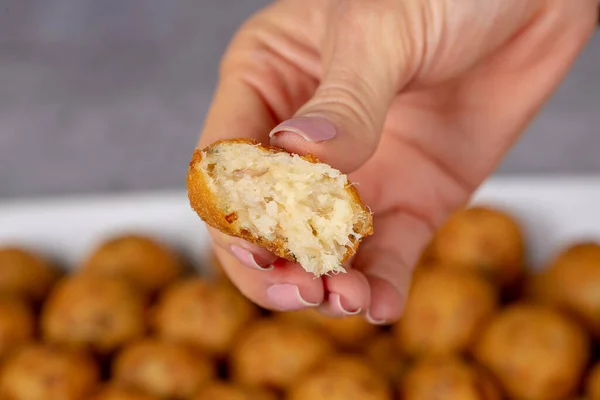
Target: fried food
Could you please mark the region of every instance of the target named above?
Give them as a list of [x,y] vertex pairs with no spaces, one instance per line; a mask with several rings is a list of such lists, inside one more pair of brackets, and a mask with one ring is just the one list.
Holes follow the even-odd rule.
[[263,146],[250,140],[236,139],[217,142],[202,150],[196,150],[190,164],[187,180],[189,198],[192,207],[207,224],[229,235],[239,237],[262,246],[280,257],[297,262],[307,271],[317,276],[330,273],[344,272],[343,262],[355,253],[361,240],[372,233],[372,214],[361,201],[357,191],[342,173],[310,156],[303,157],[291,154],[281,149]]
[[253,388],[245,387],[230,383],[219,381],[215,381],[200,391],[192,400],[277,400],[278,398],[276,394],[266,389],[260,388]]
[[565,249],[557,256],[553,263],[538,276],[534,278],[533,287],[533,297],[540,301],[559,306],[583,323],[593,334],[596,338],[600,338],[600,298],[597,293],[600,286],[600,244],[592,242],[580,242]]
[[23,400],[58,399],[69,400],[83,400],[93,391],[99,380],[98,368],[92,359],[82,353],[65,350],[43,344],[34,344],[23,348],[12,354],[4,364],[0,377],[0,399]]
[[310,324],[320,329],[325,334],[330,337],[337,346],[344,350],[351,350],[360,348],[372,337],[378,332],[378,327],[366,321],[363,317],[358,315],[339,318],[328,317],[314,309],[308,309],[292,312],[282,312],[277,314],[278,318],[288,319],[300,322],[306,324]]
[[163,341],[151,338],[147,338],[127,345],[118,355],[113,364],[113,378],[119,384],[139,390],[161,398],[178,399],[186,399],[192,396],[215,377],[216,373],[214,365],[208,357],[190,347],[180,343]]
[[46,295],[59,276],[59,272],[45,260],[35,254],[24,249],[13,247],[0,248],[0,293],[22,296],[34,301],[41,301]]
[[126,234],[109,239],[96,248],[84,263],[82,271],[96,275],[122,277],[144,290],[154,292],[169,284],[179,277],[183,270],[183,266],[179,257],[165,245],[149,237],[136,234]]
[[393,328],[398,347],[407,355],[414,357],[430,354],[446,354],[465,351],[469,349],[486,323],[496,311],[498,302],[496,290],[486,279],[466,270],[434,269],[420,272],[419,278],[414,281],[407,302],[403,316]]
[[401,398],[405,400],[426,400],[430,399],[443,400],[499,400],[503,398],[499,387],[492,377],[479,366],[467,361],[456,355],[448,355],[421,359],[408,371],[400,385]]
[[369,362],[359,356],[340,354],[328,359],[324,360],[320,366],[311,370],[296,381],[286,396],[286,400],[392,400],[392,391],[385,377],[377,372]]
[[3,359],[12,352],[20,347],[29,343],[34,340],[36,322],[35,315],[30,305],[25,301],[17,297],[11,296],[0,296],[0,359]]
[[588,360],[590,347],[588,338],[585,331],[569,318],[555,310],[538,305],[522,303],[515,303],[502,310],[483,331],[475,350],[476,359],[496,376],[503,385],[510,398],[545,400],[557,400],[566,398],[573,393],[579,382]]
[[398,346],[394,337],[387,332],[378,334],[377,336],[367,341],[364,345],[363,352],[365,356],[378,371],[387,376],[393,381],[398,381],[404,374],[409,366],[408,361]]
[[154,325],[159,335],[164,338],[186,342],[212,354],[223,355],[230,349],[238,333],[251,321],[258,316],[258,309],[230,285],[210,283],[199,277],[178,282],[165,290],[159,299],[154,316]]
[[85,274],[68,276],[56,286],[46,302],[42,313],[41,326],[44,338],[50,342],[72,347],[89,349],[100,354],[107,354],[115,350],[132,340],[143,335],[145,331],[145,309],[146,305],[145,296],[128,282],[120,278],[105,276],[93,276]]
[[311,369],[333,352],[333,345],[320,331],[309,326],[289,321],[274,319],[265,319],[257,322],[246,329],[231,353],[231,374],[234,380],[244,385],[251,386],[260,386],[284,389],[294,382],[299,375]]
[[524,269],[524,239],[519,225],[513,217],[502,211],[487,207],[478,206],[461,210],[450,216],[436,234],[428,248],[428,257],[450,268],[471,270],[482,274],[494,282],[504,285],[513,283],[522,276]]
[[88,400],[159,400],[159,398],[145,393],[138,390],[117,385],[113,384],[109,384],[102,387],[91,396]]

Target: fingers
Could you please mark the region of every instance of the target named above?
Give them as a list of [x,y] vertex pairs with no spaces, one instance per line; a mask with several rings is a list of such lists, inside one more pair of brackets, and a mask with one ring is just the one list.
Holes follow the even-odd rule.
[[261,271],[265,271],[273,269],[273,263],[279,258],[261,247],[248,242],[242,239],[226,235],[214,228],[208,227],[209,232],[213,239],[214,244],[226,251],[227,251],[242,264],[247,267]]
[[347,173],[356,170],[373,154],[377,147],[388,108],[395,94],[409,78],[414,68],[410,62],[410,51],[399,42],[399,25],[385,16],[390,12],[388,5],[381,6],[381,2],[361,2],[339,2],[339,7],[332,12],[323,52],[324,74],[314,96],[299,109],[293,119],[285,121],[270,132],[272,144],[300,154],[312,153],[321,160]]
[[414,216],[400,212],[379,216],[375,220],[378,230],[377,240],[369,239],[365,242],[357,256],[354,266],[364,274],[370,286],[370,294],[369,307],[365,313],[366,319],[375,324],[387,324],[395,321],[400,318],[407,298],[413,269],[421,251],[431,236],[431,230],[425,222]]

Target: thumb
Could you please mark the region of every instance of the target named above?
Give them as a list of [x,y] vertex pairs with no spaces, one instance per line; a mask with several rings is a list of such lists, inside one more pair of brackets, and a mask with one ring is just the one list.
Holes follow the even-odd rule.
[[378,5],[382,2],[343,2],[332,12],[323,48],[323,60],[324,74],[312,98],[300,108],[292,119],[283,122],[270,132],[271,144],[299,154],[310,153],[345,173],[352,172],[364,164],[376,150],[389,106],[400,87],[410,79],[411,73],[409,53],[398,40],[401,36],[397,19],[388,17],[389,11]]

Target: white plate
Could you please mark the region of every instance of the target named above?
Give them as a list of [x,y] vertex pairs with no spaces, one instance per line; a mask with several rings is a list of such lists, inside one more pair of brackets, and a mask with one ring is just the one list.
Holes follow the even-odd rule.
[[[181,248],[200,264],[208,261],[210,244],[205,227],[190,208],[185,192],[113,196],[0,202],[0,244],[13,243],[23,245],[61,259],[68,265],[75,266],[98,242],[111,235],[126,232],[143,232],[161,238],[171,244]],[[496,178],[485,183],[474,197],[474,202],[494,205],[511,211],[521,221],[527,237],[531,263],[533,267],[541,265],[558,250],[569,242],[586,239],[600,239],[600,177],[549,178],[528,177],[524,178]]]

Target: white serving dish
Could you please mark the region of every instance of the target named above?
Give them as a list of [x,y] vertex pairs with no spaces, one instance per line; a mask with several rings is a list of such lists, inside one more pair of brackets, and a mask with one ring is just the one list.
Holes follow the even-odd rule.
[[[0,202],[0,244],[16,243],[61,259],[67,265],[76,266],[85,255],[102,240],[111,235],[124,232],[143,232],[160,238],[182,249],[200,265],[208,263],[210,255],[210,241],[205,227],[190,208],[185,192],[76,197],[64,199],[17,200]],[[523,177],[519,178],[494,178],[485,183],[475,195],[473,202],[494,205],[511,211],[522,223],[528,242],[530,263],[533,267],[540,266],[560,248],[570,242],[585,239],[600,239],[600,177],[565,177],[555,178]]]

